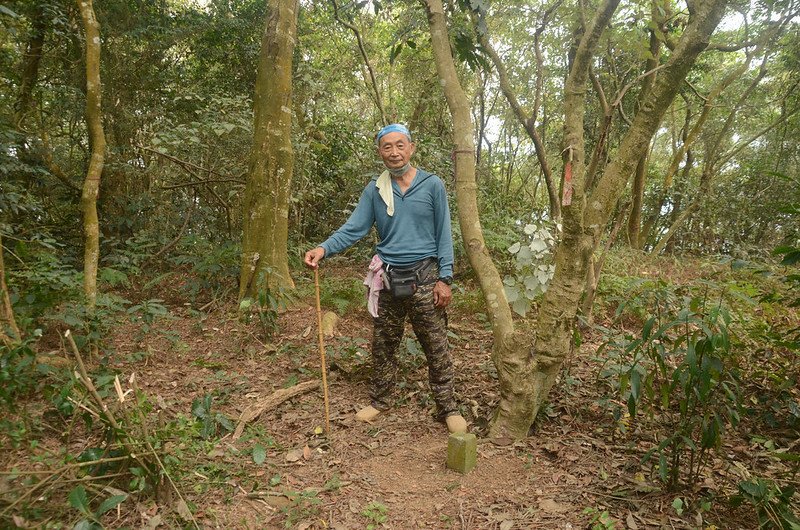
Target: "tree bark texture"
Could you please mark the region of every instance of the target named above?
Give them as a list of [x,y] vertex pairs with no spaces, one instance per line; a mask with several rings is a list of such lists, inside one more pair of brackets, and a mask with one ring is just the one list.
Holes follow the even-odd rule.
[[256,81],[254,100],[254,140],[244,200],[243,250],[239,297],[254,296],[259,290],[268,287],[294,288],[289,272],[288,261],[288,216],[293,167],[293,153],[291,141],[291,124],[292,64],[296,35],[298,0],[269,0]]
[[84,230],[84,290],[88,306],[92,310],[96,307],[97,289],[96,283],[99,257],[99,223],[97,209],[97,201],[101,175],[103,170],[106,145],[102,122],[101,103],[100,56],[100,28],[93,9],[92,0],[77,0],[83,23],[85,36],[86,85],[86,119],[91,149],[90,161],[82,191],[81,202]]
[[[628,237],[629,245],[635,249],[640,249],[642,245],[640,234],[642,209],[644,199],[645,179],[646,181],[648,156],[646,153],[639,161],[635,170],[632,188],[632,203],[628,226]],[[651,73],[644,77],[638,101],[640,105],[647,100],[650,90],[655,82],[656,74],[653,70],[658,67],[661,43],[654,30],[651,29],[649,45],[650,56],[646,61],[644,70]],[[663,31],[663,17],[659,16],[658,7],[654,1],[652,8],[652,22],[658,25]]]

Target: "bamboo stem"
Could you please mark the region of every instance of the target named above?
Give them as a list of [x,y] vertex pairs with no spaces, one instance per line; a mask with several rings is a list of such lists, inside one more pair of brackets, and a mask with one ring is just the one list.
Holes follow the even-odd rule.
[[320,298],[320,288],[318,267],[315,267],[314,273],[316,300],[316,307],[318,326],[319,346],[321,362],[322,379],[323,387],[325,412],[326,430],[326,434],[330,437],[330,422],[329,403],[326,370],[326,361],[322,323],[322,318]]

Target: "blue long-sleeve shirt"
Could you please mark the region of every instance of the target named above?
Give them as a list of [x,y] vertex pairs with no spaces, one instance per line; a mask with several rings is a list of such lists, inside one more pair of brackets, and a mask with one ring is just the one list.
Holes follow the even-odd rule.
[[325,257],[341,252],[365,236],[372,226],[376,225],[380,241],[377,245],[376,251],[381,260],[390,265],[401,267],[410,265],[420,260],[431,257],[438,257],[439,277],[452,276],[454,257],[449,208],[444,182],[437,176],[418,168],[411,185],[403,194],[396,182],[392,181],[395,213],[391,217],[386,214],[386,205],[379,194],[375,178],[365,187],[355,209],[345,224],[320,245],[325,251]]

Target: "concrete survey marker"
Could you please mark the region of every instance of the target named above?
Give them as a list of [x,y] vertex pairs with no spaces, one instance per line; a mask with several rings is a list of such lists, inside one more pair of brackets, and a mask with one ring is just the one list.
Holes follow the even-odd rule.
[[448,440],[447,463],[447,468],[466,474],[474,468],[476,464],[476,458],[477,440],[475,435],[470,433],[455,433],[450,435]]

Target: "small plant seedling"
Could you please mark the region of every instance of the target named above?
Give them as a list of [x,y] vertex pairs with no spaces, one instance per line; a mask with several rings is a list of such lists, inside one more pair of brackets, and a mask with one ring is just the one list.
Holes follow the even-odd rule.
[[367,530],[375,530],[379,525],[388,521],[388,509],[384,504],[377,501],[371,501],[364,509],[361,513],[369,522],[367,525]]

